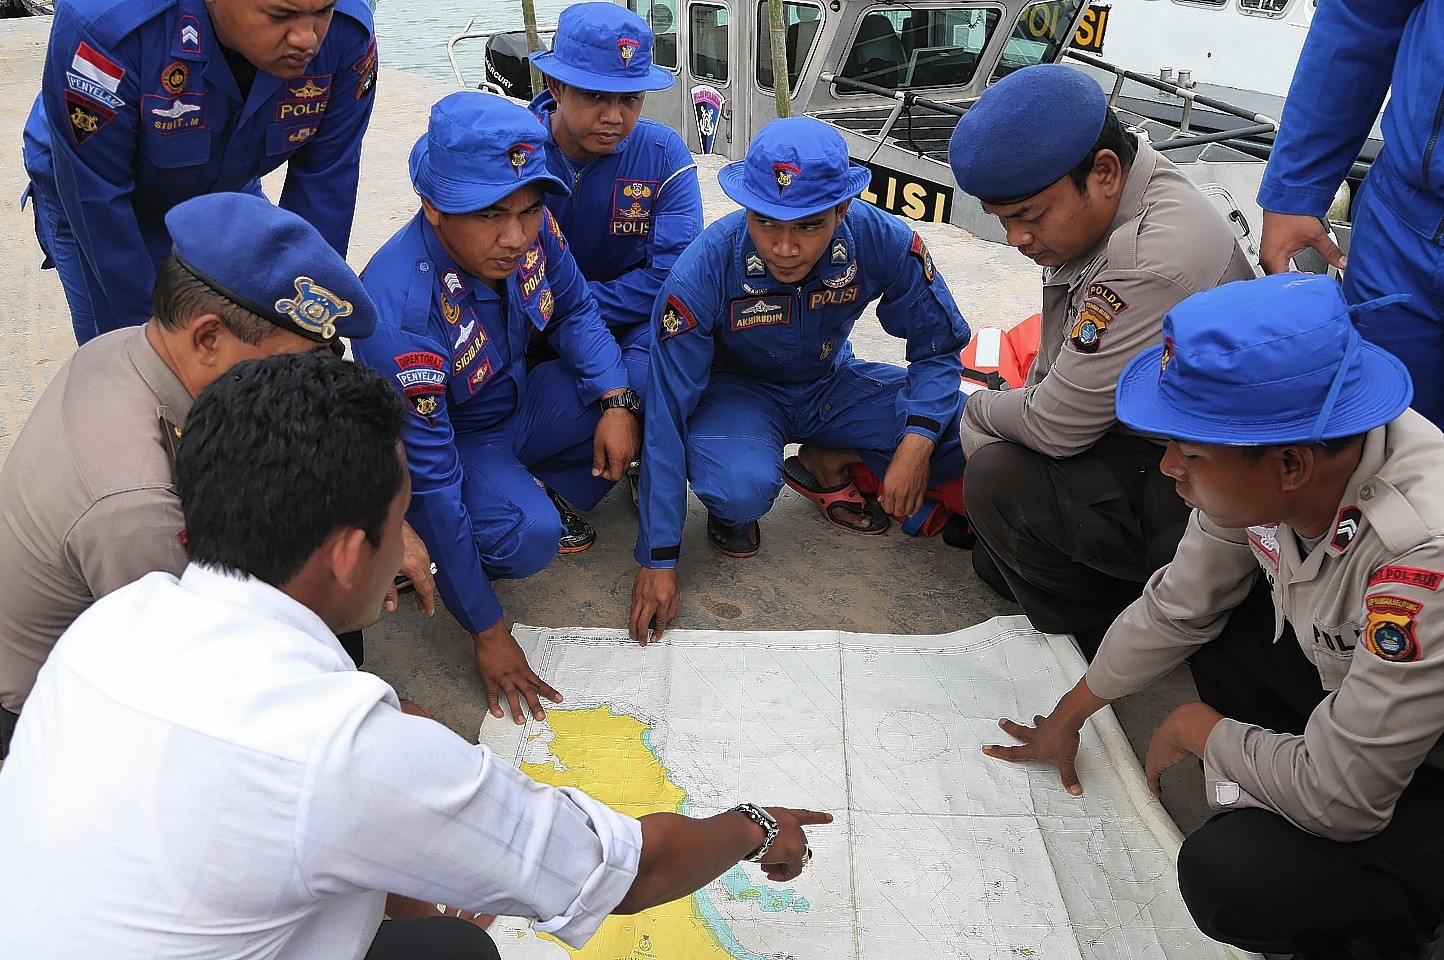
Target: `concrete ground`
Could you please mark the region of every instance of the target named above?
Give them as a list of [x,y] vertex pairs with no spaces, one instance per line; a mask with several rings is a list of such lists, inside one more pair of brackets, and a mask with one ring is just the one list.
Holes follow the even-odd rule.
[[[882,536],[861,537],[834,529],[803,499],[787,489],[764,520],[764,551],[752,561],[729,560],[708,547],[704,535],[705,512],[691,499],[679,578],[684,600],[675,627],[744,630],[830,628],[862,632],[928,634],[949,632],[1020,608],[997,597],[973,575],[968,554],[936,540],[913,540],[894,530]],[[0,21],[0,85],[10,93],[0,104],[0,368],[0,459],[7,453],[41,390],[75,348],[63,295],[54,271],[41,271],[29,211],[21,212],[17,201],[26,182],[20,155],[21,131],[38,87],[49,21],[23,19]],[[583,554],[559,558],[545,572],[526,581],[498,585],[508,620],[542,626],[624,627],[636,565],[631,558],[636,520],[626,492],[619,487],[589,516],[599,532],[597,545]],[[406,605],[366,633],[366,666],[469,740],[487,716],[468,637],[443,609],[430,621]],[[406,155],[426,124],[430,104],[454,88],[444,83],[383,68],[378,87],[376,111],[364,148],[356,225],[349,258],[357,269],[417,208],[406,174]],[[1009,326],[1036,310],[1040,295],[1037,267],[1009,248],[977,240],[948,225],[918,225],[965,315],[975,325]],[[1151,730],[1168,710],[1195,695],[1185,667],[1148,691],[1117,704],[1119,718],[1141,757]],[[1169,774],[1163,802],[1186,833],[1207,818],[1196,760]],[[857,353],[871,359],[900,361],[902,346],[865,318],[853,334]],[[708,222],[734,208],[715,185],[716,158],[699,158]],[[267,191],[278,197],[280,180],[272,177]]]

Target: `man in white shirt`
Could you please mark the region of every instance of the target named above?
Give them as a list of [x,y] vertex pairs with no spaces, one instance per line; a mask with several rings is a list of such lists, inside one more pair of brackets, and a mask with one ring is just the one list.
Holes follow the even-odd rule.
[[[750,854],[775,882],[795,879],[810,855],[802,825],[829,822],[830,814],[746,805],[701,821],[672,814],[624,817],[577,790],[545,788],[429,719],[402,714],[394,691],[378,677],[357,672],[335,635],[375,622],[402,555],[401,526],[411,491],[399,439],[406,406],[379,374],[328,355],[310,354],[241,363],[205,391],[191,410],[176,464],[191,562],[180,579],[156,572],[98,601],[63,635],[37,679],[0,780],[0,957],[378,958],[382,937],[372,947],[387,890],[469,911],[535,918],[539,929],[579,947],[610,912],[633,912],[688,894]],[[458,955],[395,944],[386,955],[419,958]]]

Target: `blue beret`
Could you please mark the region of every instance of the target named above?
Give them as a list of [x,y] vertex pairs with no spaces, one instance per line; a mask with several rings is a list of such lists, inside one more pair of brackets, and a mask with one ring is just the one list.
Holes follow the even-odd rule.
[[645,20],[626,8],[608,0],[592,2],[573,4],[561,12],[551,51],[532,52],[530,59],[540,72],[565,84],[586,90],[625,93],[643,92],[668,88],[675,82],[671,72],[652,64],[654,33]]
[[1318,275],[1285,273],[1226,284],[1191,296],[1174,306],[1163,318],[1164,344],[1140,352],[1128,363],[1116,387],[1116,410],[1120,421],[1145,434],[1208,444],[1253,446],[1315,442],[1362,433],[1392,421],[1410,405],[1414,386],[1401,360],[1360,338],[1355,322],[1358,315],[1408,297],[1396,294],[1350,306],[1335,279]]
[[834,127],[811,117],[778,118],[767,123],[752,141],[743,160],[729,163],[720,170],[717,178],[726,195],[745,208],[768,218],[784,221],[798,220],[821,212],[859,195],[870,184],[871,174],[866,168],[851,165],[845,140]]
[[1056,64],[1038,64],[1014,71],[987,89],[966,112],[953,131],[948,156],[957,184],[965,192],[986,202],[1018,202],[1043,190],[1067,174],[1085,158],[1101,132],[1108,112],[1107,99],[1098,83],[1079,70]]
[[308,222],[254,194],[215,193],[192,198],[173,207],[165,216],[175,256],[182,266],[223,297],[289,331],[321,344],[339,337],[364,338],[375,330],[377,311],[354,271]]
[[490,207],[528,183],[536,183],[549,193],[568,195],[568,186],[548,171],[545,148],[546,130],[526,108],[498,96],[477,91],[462,91],[445,96],[433,106],[427,131],[414,146],[410,158],[410,171],[415,191],[443,213],[464,214]]

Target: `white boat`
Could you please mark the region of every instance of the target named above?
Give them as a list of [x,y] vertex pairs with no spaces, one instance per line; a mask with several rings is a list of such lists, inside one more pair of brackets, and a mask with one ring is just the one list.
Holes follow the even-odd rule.
[[[1002,241],[1001,227],[970,198],[960,195],[946,160],[947,144],[958,117],[993,81],[1025,65],[1067,59],[1096,76],[1125,122],[1143,131],[1200,186],[1235,227],[1242,245],[1255,260],[1262,213],[1254,200],[1279,112],[1317,0],[1125,0],[1089,5],[1086,0],[783,0],[791,112],[820,118],[840,129],[854,158],[874,172],[865,200],[906,217],[955,224],[987,239]],[[679,75],[677,85],[647,97],[646,114],[683,132],[694,152],[740,157],[754,133],[776,114],[767,0],[626,0],[629,7],[650,21],[657,37],[654,61]],[[519,67],[526,45],[515,31],[468,31],[451,40],[452,64],[464,84],[454,48],[465,40],[487,38],[489,88],[526,100],[526,72]],[[1371,154],[1367,151],[1353,178],[1356,187]],[[1047,104],[1039,104],[1039,123],[1048,123]]]

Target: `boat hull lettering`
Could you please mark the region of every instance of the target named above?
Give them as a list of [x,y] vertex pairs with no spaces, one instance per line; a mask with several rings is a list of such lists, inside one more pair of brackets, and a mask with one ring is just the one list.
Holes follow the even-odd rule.
[[951,216],[954,188],[875,164],[865,164],[873,176],[869,186],[860,196],[864,200],[889,212],[920,221],[943,223],[948,222]]

